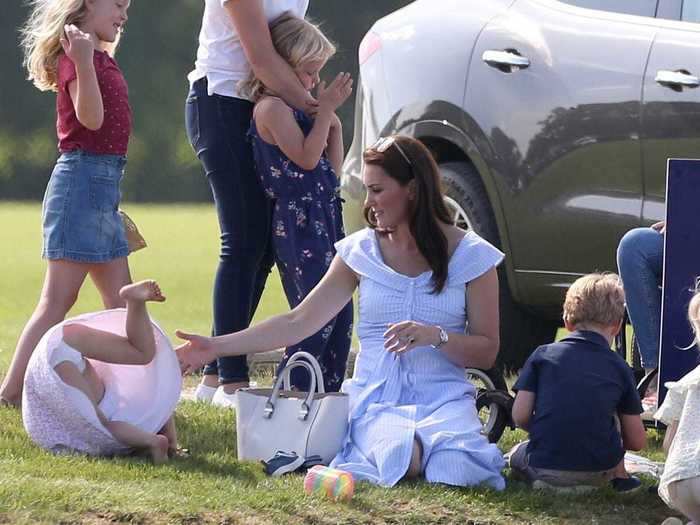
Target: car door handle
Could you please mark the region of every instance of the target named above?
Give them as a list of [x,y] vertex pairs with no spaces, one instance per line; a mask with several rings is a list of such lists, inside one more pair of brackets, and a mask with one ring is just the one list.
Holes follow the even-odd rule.
[[679,87],[687,87],[694,88],[700,86],[700,78],[685,71],[658,70],[655,79],[656,82],[662,85],[669,85]]
[[482,56],[482,60],[491,66],[503,70],[512,71],[513,68],[522,69],[526,68],[530,66],[530,62],[528,58],[521,55],[514,49],[507,49],[505,50],[485,50]]

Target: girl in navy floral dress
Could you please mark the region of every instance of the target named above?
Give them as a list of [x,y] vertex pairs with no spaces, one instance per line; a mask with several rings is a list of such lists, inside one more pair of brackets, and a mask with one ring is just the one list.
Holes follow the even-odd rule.
[[[335,254],[334,244],[344,237],[337,175],[343,156],[342,127],[334,111],[350,96],[353,82],[348,74],[340,73],[327,88],[324,83],[319,83],[319,72],[336,50],[316,26],[287,12],[270,24],[270,32],[278,53],[289,62],[305,88],[310,91],[317,87],[318,108],[314,119],[287,104],[264,86],[260,80],[250,77],[244,86],[256,102],[249,134],[252,141],[256,168],[267,196],[273,201],[272,240],[276,262],[290,307],[296,307],[324,276]],[[352,331],[352,303],[348,303],[338,316],[317,333],[298,344],[287,348],[279,370],[295,352],[303,350],[317,356],[323,372],[326,391],[338,391],[344,378]],[[301,390],[308,389],[309,379],[304,370],[292,371],[292,385]]]

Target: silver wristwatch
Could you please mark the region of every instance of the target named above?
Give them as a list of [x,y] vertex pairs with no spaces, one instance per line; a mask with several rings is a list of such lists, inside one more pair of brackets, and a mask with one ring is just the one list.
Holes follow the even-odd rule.
[[431,345],[433,349],[438,349],[440,348],[447,343],[449,339],[448,334],[442,327],[438,326],[436,327],[439,328],[439,343]]

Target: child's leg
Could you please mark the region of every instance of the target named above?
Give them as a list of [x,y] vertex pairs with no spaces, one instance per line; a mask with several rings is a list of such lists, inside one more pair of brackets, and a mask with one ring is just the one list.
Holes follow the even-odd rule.
[[101,296],[104,305],[106,309],[111,309],[125,306],[125,302],[119,293],[122,287],[132,283],[127,257],[122,257],[105,263],[95,264],[91,264],[89,273]]
[[89,265],[65,260],[49,260],[40,299],[32,315],[25,326],[19,339],[11,365],[0,389],[0,397],[12,405],[20,405],[24,375],[28,363],[34,349],[48,329],[62,321],[77,299],[79,291],[88,272]]
[[121,288],[120,294],[127,304],[126,337],[78,324],[69,324],[64,327],[64,338],[65,342],[86,357],[110,363],[144,365],[150,363],[155,353],[155,343],[152,326],[145,305],[145,301],[157,301],[162,303],[165,299],[155,281],[144,281]]
[[94,396],[94,391],[74,363],[65,361],[56,365],[55,370],[63,382],[80,390],[90,399],[100,420],[117,441],[131,447],[141,449],[148,449],[154,463],[161,463],[167,461],[168,440],[166,436],[145,432],[130,424],[124,422],[108,420],[101,411]]
[[127,311],[126,328],[126,333],[129,343],[149,357],[149,363],[155,354],[155,342],[152,324],[146,308],[146,301],[152,301],[163,302],[165,299],[156,281],[148,280],[122,287],[119,292],[120,297],[126,302]]
[[674,507],[681,511],[685,515],[692,520],[695,524],[700,525],[700,477],[695,477],[671,483],[669,486],[669,494]]
[[169,447],[169,452],[175,453],[177,450],[177,436],[174,418],[174,414],[170,416],[170,417],[166,423],[163,427],[158,433],[165,436],[168,440]]

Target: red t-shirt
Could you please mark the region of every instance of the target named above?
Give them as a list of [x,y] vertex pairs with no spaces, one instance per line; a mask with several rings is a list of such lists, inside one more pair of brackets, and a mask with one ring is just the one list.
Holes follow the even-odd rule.
[[57,69],[57,83],[58,91],[56,100],[58,147],[60,152],[79,150],[97,154],[126,155],[131,129],[131,110],[128,100],[128,88],[123,75],[114,59],[105,52],[95,50],[93,59],[104,108],[104,119],[101,128],[94,131],[85,127],[78,121],[73,103],[68,90],[68,84],[77,78],[75,66],[71,59],[63,53],[59,55]]

